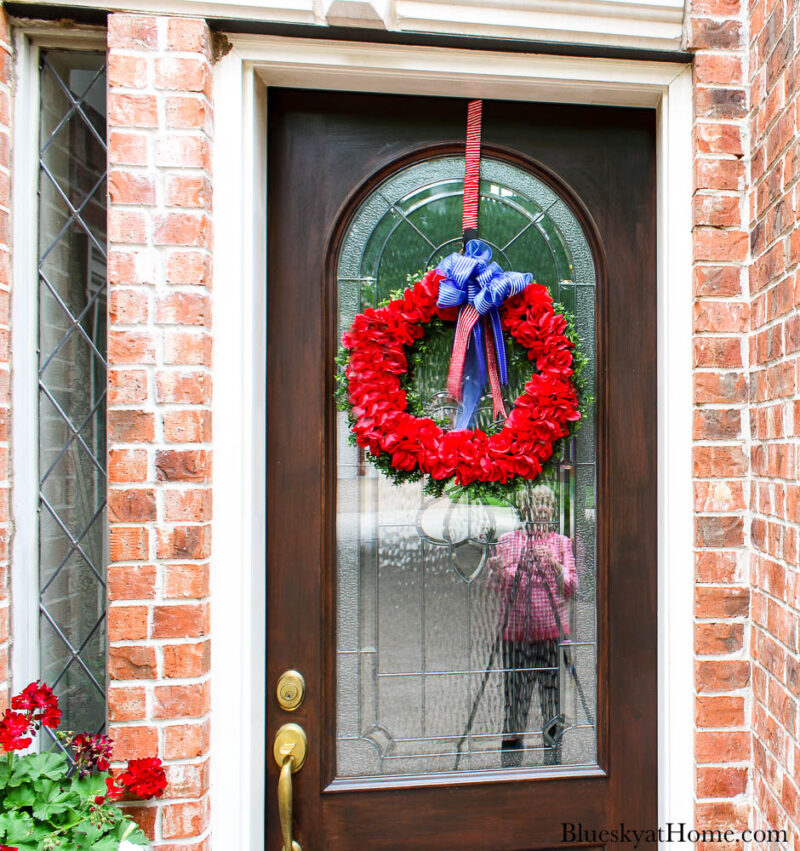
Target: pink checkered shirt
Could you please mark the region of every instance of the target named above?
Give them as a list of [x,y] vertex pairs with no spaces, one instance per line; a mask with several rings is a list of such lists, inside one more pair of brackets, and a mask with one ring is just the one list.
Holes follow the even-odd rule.
[[[530,577],[520,576],[514,601],[508,611],[508,617],[503,632],[503,639],[517,641],[559,639],[561,634],[545,584],[549,585],[565,637],[570,633],[570,627],[566,601],[574,592],[577,586],[577,578],[571,540],[567,537],[554,532],[534,539],[534,547],[546,546],[556,562],[563,567],[562,575],[553,567],[543,566],[540,571],[533,563]],[[530,545],[524,531],[519,530],[502,535],[498,540],[496,556],[490,560],[489,584],[500,592],[500,619],[505,615],[507,603],[513,593],[516,571],[524,550]]]

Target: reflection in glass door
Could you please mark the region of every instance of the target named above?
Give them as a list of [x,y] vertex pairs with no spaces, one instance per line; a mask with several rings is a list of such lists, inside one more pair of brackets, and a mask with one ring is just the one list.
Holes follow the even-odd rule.
[[[541,476],[509,503],[480,504],[425,496],[421,482],[396,486],[364,459],[363,450],[349,444],[347,414],[337,414],[337,719],[337,776],[343,778],[431,774],[596,764],[597,674],[595,551],[596,463],[594,412],[590,410],[549,477]],[[401,169],[375,188],[355,211],[336,260],[339,337],[362,309],[380,304],[409,283],[408,269],[426,270],[460,246],[464,157],[439,155]],[[585,393],[595,396],[595,266],[583,228],[564,199],[534,173],[486,155],[481,169],[481,234],[503,268],[531,272],[575,317],[582,350],[588,358]],[[428,416],[451,422],[456,403],[444,391],[450,350],[444,344],[430,352],[414,377]],[[510,375],[507,402],[516,398],[527,375]],[[479,427],[491,427],[491,399],[480,407]]]

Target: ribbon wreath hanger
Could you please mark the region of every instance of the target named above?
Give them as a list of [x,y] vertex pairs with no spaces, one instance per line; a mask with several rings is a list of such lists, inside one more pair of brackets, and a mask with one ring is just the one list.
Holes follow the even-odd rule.
[[471,239],[478,238],[479,191],[482,118],[482,100],[474,100],[469,102],[467,112],[467,122],[465,152],[465,174],[462,213],[462,222],[463,240],[465,245]]
[[439,285],[438,306],[443,308],[460,306],[447,382],[448,393],[461,403],[454,429],[465,429],[471,426],[488,378],[491,390],[494,419],[506,418],[501,386],[508,383],[508,370],[499,309],[506,299],[523,291],[532,281],[532,275],[515,272],[505,272],[492,258],[492,248],[478,238],[482,108],[482,101],[474,100],[468,104],[462,222],[464,247],[462,253],[453,253],[441,261],[436,270],[444,276]]

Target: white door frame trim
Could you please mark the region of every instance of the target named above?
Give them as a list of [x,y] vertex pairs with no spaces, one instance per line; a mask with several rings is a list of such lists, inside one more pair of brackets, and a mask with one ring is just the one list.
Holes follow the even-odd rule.
[[215,67],[214,207],[215,255],[214,554],[212,568],[212,764],[212,830],[230,847],[260,851],[264,846],[264,794],[264,766],[272,754],[265,741],[265,708],[275,684],[265,682],[265,464],[264,443],[266,356],[266,98],[268,85],[314,88],[652,107],[658,115],[658,275],[659,667],[659,823],[693,821],[693,666],[692,621],[693,557],[691,469],[691,279],[692,99],[690,67],[682,64],[573,58],[410,46],[231,35],[232,49]]

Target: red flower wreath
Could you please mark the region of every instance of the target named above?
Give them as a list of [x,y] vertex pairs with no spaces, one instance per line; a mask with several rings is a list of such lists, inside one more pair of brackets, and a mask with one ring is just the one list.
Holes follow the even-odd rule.
[[377,458],[386,453],[394,469],[401,471],[419,471],[441,482],[454,477],[457,484],[465,487],[477,482],[507,484],[517,478],[528,480],[535,478],[552,455],[556,442],[569,434],[570,424],[580,419],[577,390],[572,381],[574,344],[566,336],[566,319],[554,310],[553,301],[546,287],[532,282],[521,292],[507,299],[501,308],[502,327],[524,347],[536,367],[499,433],[490,435],[479,429],[444,430],[431,419],[410,415],[400,378],[409,370],[405,350],[424,335],[423,325],[437,315],[446,320],[456,320],[457,308],[437,308],[438,286],[444,275],[434,269],[398,298],[379,308],[369,308],[355,318],[350,330],[342,336],[343,347],[350,352],[345,372],[353,431],[357,444]]

